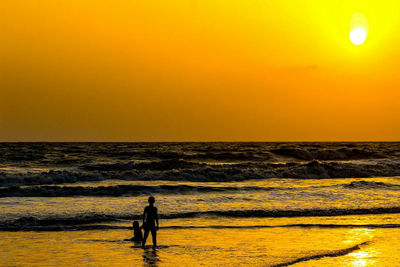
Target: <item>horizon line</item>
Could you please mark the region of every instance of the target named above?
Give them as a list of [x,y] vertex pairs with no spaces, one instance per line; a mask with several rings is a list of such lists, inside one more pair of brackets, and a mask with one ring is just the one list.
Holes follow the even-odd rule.
[[272,141],[233,141],[221,140],[217,141],[213,141],[207,140],[209,141],[0,141],[0,143],[308,143],[306,142],[313,143],[345,143],[349,142],[354,143],[363,143],[361,142],[376,143],[389,142],[391,143],[400,142],[400,140],[358,140],[354,141],[348,140],[332,141],[322,140],[324,141],[318,140],[311,140],[293,141],[295,140],[289,141],[282,141],[278,140]]

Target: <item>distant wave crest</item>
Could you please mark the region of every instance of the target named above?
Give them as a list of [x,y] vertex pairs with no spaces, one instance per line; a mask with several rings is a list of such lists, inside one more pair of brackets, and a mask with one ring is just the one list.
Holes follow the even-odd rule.
[[350,148],[344,147],[336,149],[310,149],[287,147],[283,147],[271,150],[272,153],[279,155],[291,157],[298,159],[305,160],[347,160],[364,159],[368,159],[385,158],[385,155],[376,151],[366,150],[368,149]]
[[214,182],[242,181],[252,179],[284,178],[308,179],[386,177],[400,176],[400,143],[359,142],[335,143],[326,142],[262,143],[220,142],[222,143],[0,143],[0,186],[60,184],[88,181],[100,181],[112,179],[131,180],[156,180]]

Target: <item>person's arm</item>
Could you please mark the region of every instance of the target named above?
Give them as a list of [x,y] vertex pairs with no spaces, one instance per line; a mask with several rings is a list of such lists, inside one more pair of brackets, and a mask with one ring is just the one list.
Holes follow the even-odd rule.
[[156,217],[155,215],[157,230],[159,229],[158,213],[158,211],[156,208]]
[[144,227],[146,216],[147,210],[145,207],[143,216],[142,229]]

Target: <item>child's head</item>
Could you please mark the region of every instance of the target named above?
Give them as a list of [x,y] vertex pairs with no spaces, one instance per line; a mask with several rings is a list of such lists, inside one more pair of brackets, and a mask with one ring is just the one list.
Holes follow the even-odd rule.
[[133,221],[133,228],[135,229],[139,228],[139,222],[137,221]]
[[148,199],[149,204],[153,205],[155,202],[155,198],[152,196],[151,195]]

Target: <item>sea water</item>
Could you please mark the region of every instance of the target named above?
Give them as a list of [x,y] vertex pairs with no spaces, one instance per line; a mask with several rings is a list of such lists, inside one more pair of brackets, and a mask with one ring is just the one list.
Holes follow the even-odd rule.
[[[97,266],[217,266],[221,265],[238,266],[245,265],[268,266],[394,266],[399,256],[400,232],[400,143],[0,143],[0,265],[9,266],[21,265],[54,266],[86,265]],[[140,220],[149,195],[155,196],[160,218],[160,229],[158,233],[158,249],[141,249],[140,245],[125,240],[132,237],[131,220]],[[148,245],[152,244],[149,236]]]

